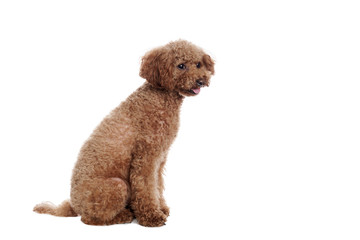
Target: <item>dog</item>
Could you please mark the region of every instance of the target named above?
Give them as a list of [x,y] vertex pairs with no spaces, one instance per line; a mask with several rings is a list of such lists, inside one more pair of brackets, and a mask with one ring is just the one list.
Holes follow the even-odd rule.
[[156,227],[164,225],[169,215],[169,209],[163,196],[164,184],[162,175],[169,148],[177,134],[179,126],[179,114],[184,98],[198,95],[202,87],[209,86],[211,77],[214,73],[214,60],[200,48],[185,40],[172,41],[164,46],[156,48],[146,53],[142,58],[140,70],[140,76],[147,81],[134,92],[102,121],[82,147],[72,174],[70,199],[57,206],[49,202],[41,203],[34,207],[35,212],[67,217],[80,215],[83,223],[91,225],[108,225],[132,222],[135,217],[140,225],[151,227]]

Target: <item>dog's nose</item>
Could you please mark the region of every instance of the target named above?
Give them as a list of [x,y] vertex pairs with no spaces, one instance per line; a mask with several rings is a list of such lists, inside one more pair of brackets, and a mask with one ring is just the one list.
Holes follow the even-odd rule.
[[203,79],[200,79],[196,80],[197,85],[200,86],[200,87],[204,85],[204,83]]

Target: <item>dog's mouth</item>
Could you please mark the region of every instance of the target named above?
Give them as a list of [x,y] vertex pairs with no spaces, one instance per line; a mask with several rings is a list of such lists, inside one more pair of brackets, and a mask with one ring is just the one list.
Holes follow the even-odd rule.
[[194,89],[190,89],[189,92],[194,95],[196,95],[200,93],[200,88],[192,88]]

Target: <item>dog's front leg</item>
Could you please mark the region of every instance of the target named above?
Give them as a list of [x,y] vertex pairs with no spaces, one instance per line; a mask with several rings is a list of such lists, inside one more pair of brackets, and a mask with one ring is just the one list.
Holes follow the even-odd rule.
[[170,210],[166,203],[165,199],[163,195],[164,187],[164,183],[163,176],[164,168],[166,161],[166,155],[163,156],[162,161],[160,164],[158,172],[158,186],[159,196],[160,208],[163,213],[167,216],[169,216]]
[[131,201],[131,207],[139,224],[144,226],[155,227],[164,225],[166,221],[167,216],[163,212],[160,207],[160,203],[158,187],[158,166],[157,159],[153,159],[149,157],[141,157],[133,159],[131,166],[130,175],[131,192],[132,190]]

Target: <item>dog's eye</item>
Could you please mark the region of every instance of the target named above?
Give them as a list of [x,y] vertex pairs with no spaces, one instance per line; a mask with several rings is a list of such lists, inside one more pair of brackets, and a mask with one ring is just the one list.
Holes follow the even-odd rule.
[[197,68],[201,68],[201,63],[199,61],[196,65]]
[[186,69],[186,65],[185,64],[181,64],[177,66],[178,68],[182,70]]

